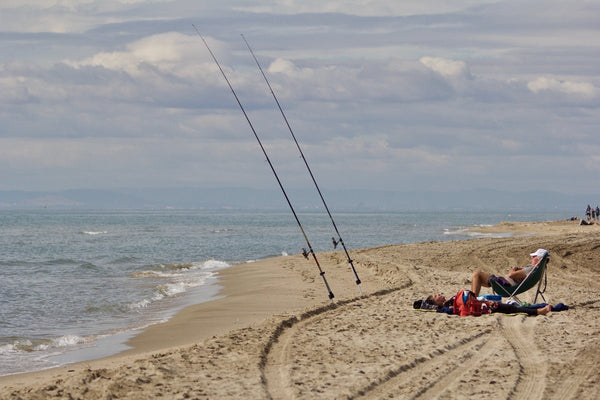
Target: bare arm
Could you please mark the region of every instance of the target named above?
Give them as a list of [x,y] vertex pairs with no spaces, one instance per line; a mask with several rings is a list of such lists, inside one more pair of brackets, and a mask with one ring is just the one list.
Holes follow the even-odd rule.
[[517,282],[519,282],[525,279],[527,275],[523,269],[519,268],[514,268],[509,271],[508,276],[510,278]]

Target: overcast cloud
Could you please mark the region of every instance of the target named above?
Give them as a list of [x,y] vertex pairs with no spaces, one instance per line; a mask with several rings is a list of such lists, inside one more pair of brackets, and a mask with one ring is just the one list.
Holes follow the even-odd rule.
[[267,74],[321,186],[332,189],[439,190],[490,188],[512,191],[544,189],[600,193],[600,1],[382,1],[102,0],[3,0],[0,5],[0,190],[55,190],[76,188],[159,187],[210,187],[233,186],[271,188],[276,184],[248,125],[192,24],[196,25],[223,66],[285,184],[292,188],[311,184],[309,178],[267,88],[240,35],[246,36]]

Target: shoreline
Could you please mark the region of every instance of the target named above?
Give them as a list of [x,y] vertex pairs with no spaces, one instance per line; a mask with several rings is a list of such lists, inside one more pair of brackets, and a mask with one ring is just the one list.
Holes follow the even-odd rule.
[[[157,352],[191,345],[208,338],[225,334],[233,330],[260,323],[272,315],[301,310],[312,305],[329,304],[325,290],[320,293],[312,293],[312,286],[321,284],[315,265],[312,260],[307,261],[300,254],[290,256],[279,256],[252,262],[242,263],[217,271],[218,278],[216,284],[218,291],[213,299],[184,307],[166,321],[143,328],[123,333],[130,338],[117,342],[118,347],[129,347],[113,354],[81,361],[71,362],[54,367],[33,371],[0,376],[0,387],[7,384],[19,383],[32,378],[51,376],[55,373],[70,373],[88,368],[92,365],[101,367],[114,365]],[[292,264],[305,264],[302,273],[308,280],[298,283],[285,268],[288,258]],[[314,273],[314,282],[310,276]]]
[[[582,279],[600,272],[594,261],[600,253],[595,244],[600,237],[600,225],[579,226],[570,220],[538,223],[503,223],[490,227],[476,228],[483,233],[498,233],[510,230],[514,235],[506,238],[482,238],[448,242],[434,242],[394,245],[350,251],[362,281],[363,297],[359,294],[344,256],[338,252],[317,253],[334,293],[336,305],[332,306],[313,262],[298,255],[274,258],[233,266],[219,272],[220,297],[215,300],[186,307],[165,323],[151,326],[126,342],[134,348],[108,357],[36,372],[0,377],[1,398],[16,398],[25,391],[37,392],[40,398],[51,395],[49,387],[55,386],[65,393],[77,394],[75,382],[102,371],[114,372],[104,383],[115,383],[119,374],[134,380],[142,376],[130,393],[150,393],[144,382],[144,373],[133,366],[144,364],[147,370],[161,358],[188,358],[197,352],[203,355],[202,359],[214,362],[211,368],[224,380],[221,385],[196,375],[200,388],[213,397],[234,398],[231,389],[236,381],[257,398],[279,397],[280,392],[302,394],[301,388],[293,385],[280,388],[259,383],[266,372],[259,366],[269,362],[248,348],[265,349],[276,331],[282,329],[282,321],[298,319],[304,313],[315,313],[317,320],[322,313],[331,314],[328,319],[338,319],[348,326],[343,332],[355,332],[364,319],[373,321],[367,310],[374,316],[383,313],[382,309],[397,303],[398,326],[410,322],[414,327],[395,328],[411,338],[421,325],[448,323],[448,318],[410,310],[411,300],[438,289],[448,294],[466,285],[473,267],[506,270],[510,264],[519,265],[526,261],[528,253],[539,247],[549,248],[552,260],[550,282],[554,281],[553,291],[546,295],[549,302],[562,302],[576,306],[574,310],[553,315],[547,319],[525,319],[523,323],[536,324],[534,329],[541,329],[547,339],[555,333],[544,328],[561,331],[547,321],[559,321],[563,330],[573,325],[573,318],[580,322],[591,343],[583,343],[576,333],[571,338],[574,355],[582,356],[586,365],[600,362],[597,352],[589,351],[591,345],[600,345],[598,322],[581,320],[589,318],[581,310],[597,313],[597,309],[585,304],[598,298],[598,282]],[[453,323],[478,328],[480,332],[487,331],[488,320],[493,318],[505,328],[506,322],[500,317],[452,319]],[[377,387],[375,376],[385,363],[385,357],[376,357],[364,366],[360,375]],[[293,376],[299,370],[303,375],[298,380],[307,386],[313,385],[309,369],[297,364],[287,375]],[[351,389],[348,385],[326,378],[337,395]],[[330,347],[314,348],[307,344],[306,353],[319,360],[319,353],[331,351]],[[168,392],[165,377],[154,371],[153,381]],[[196,371],[175,362],[182,376],[195,375]],[[344,318],[355,309],[365,308],[360,317]],[[368,331],[388,322],[388,318],[362,328]],[[326,331],[321,335],[332,343],[335,336]],[[549,382],[545,390],[550,394],[557,390]],[[123,394],[115,389],[105,389],[103,393]],[[569,283],[569,278],[574,272],[578,278],[575,283]],[[391,339],[373,336],[372,343]],[[230,357],[235,360],[235,367],[224,362]],[[219,368],[220,363],[227,364],[231,372]],[[215,352],[215,343],[224,343],[220,350]],[[364,369],[371,364],[379,366],[372,371]],[[90,393],[83,398],[104,398]],[[367,356],[352,352],[358,360]],[[565,358],[566,362],[573,356],[570,352]],[[203,362],[201,370],[211,365]],[[421,349],[421,356],[428,353],[426,349]],[[383,301],[378,307],[369,305]]]

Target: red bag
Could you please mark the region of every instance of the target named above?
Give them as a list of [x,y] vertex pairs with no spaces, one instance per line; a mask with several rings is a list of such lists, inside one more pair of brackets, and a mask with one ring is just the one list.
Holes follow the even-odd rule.
[[464,316],[481,316],[483,312],[483,314],[489,313],[489,308],[486,302],[479,301],[475,295],[471,291],[467,290],[460,290],[456,295],[454,299],[453,307],[453,311],[455,315]]

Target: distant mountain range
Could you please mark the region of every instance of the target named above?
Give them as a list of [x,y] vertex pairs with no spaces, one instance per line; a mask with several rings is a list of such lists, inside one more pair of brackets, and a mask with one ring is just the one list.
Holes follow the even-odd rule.
[[[0,209],[25,209],[48,208],[73,209],[233,209],[283,210],[288,208],[284,198],[278,190],[239,188],[150,188],[146,189],[113,189],[109,190],[79,189],[56,191],[0,191]],[[439,211],[484,211],[488,210],[505,211],[564,211],[570,215],[581,216],[587,204],[595,206],[600,203],[600,195],[566,194],[549,191],[508,192],[489,189],[480,189],[456,192],[406,192],[359,190],[338,190],[324,191],[323,194],[330,209],[338,211],[422,211],[426,210]],[[290,190],[288,194],[294,207],[299,211],[322,210],[322,202],[313,188],[312,189]]]

